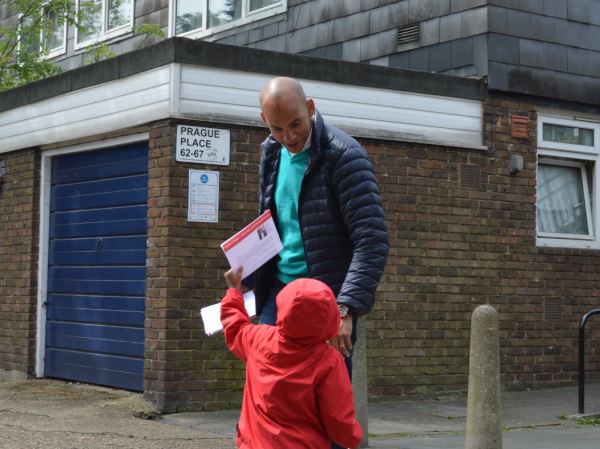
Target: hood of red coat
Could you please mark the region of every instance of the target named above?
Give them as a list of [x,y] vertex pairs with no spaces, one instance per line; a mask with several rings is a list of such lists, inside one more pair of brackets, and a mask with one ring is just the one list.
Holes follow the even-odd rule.
[[277,327],[280,334],[285,337],[307,345],[316,344],[330,339],[338,334],[340,323],[340,314],[334,294],[326,284],[314,279],[299,279],[287,285],[279,294],[276,299],[278,308],[277,321]]

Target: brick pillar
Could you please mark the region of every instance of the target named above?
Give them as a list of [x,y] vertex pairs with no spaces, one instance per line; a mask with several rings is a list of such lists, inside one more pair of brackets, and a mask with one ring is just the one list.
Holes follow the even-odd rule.
[[[225,345],[222,334],[211,337],[205,336],[199,310],[222,299],[227,289],[223,276],[229,265],[219,245],[257,217],[258,208],[258,168],[260,144],[267,136],[262,129],[232,127],[221,124],[189,122],[161,122],[153,126],[150,133],[149,171],[148,254],[146,317],[146,341],[144,385],[146,397],[156,403],[158,409],[165,413],[179,411],[204,411],[240,408],[245,380],[245,366]],[[229,167],[180,163],[175,160],[176,123],[231,130],[231,163]],[[220,172],[220,205],[219,224],[187,222],[188,180],[189,169],[202,169]]]
[[[544,370],[553,368],[549,366],[542,367],[543,348],[546,344],[545,333],[549,323],[543,322],[543,281],[535,279],[544,276],[534,272],[540,268],[536,263],[536,181],[537,159],[537,105],[487,98],[484,107],[485,137],[486,145],[495,151],[490,156],[497,159],[490,164],[499,167],[490,181],[494,181],[495,189],[502,193],[502,201],[493,216],[497,221],[497,235],[493,242],[506,248],[506,252],[498,260],[497,272],[500,279],[497,289],[499,301],[489,302],[498,306],[500,326],[501,366],[501,381],[504,389],[519,390],[529,387],[542,388],[544,380],[539,374]],[[513,116],[521,117],[527,120],[527,138],[516,138],[511,135]],[[509,160],[511,154],[521,155],[524,160],[524,171],[517,174],[509,174]]]
[[[2,156],[0,160],[0,245],[0,377],[15,379],[20,377],[14,373],[35,374],[37,285],[38,267],[40,176],[41,153],[36,148],[9,153]],[[1,371],[14,372],[3,376]]]

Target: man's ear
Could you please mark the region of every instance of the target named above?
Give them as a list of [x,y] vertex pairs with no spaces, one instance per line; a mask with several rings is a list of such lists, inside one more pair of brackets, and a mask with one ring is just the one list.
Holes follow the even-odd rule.
[[262,111],[260,113],[261,118],[267,127],[269,127],[269,126],[264,115]]
[[307,102],[307,106],[310,118],[313,118],[315,111],[315,105],[313,100],[312,99],[308,99]]

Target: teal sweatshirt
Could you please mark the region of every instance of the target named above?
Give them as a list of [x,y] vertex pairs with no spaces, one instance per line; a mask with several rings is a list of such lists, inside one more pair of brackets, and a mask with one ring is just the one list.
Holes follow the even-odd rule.
[[283,250],[279,253],[280,259],[277,263],[277,278],[286,284],[300,278],[308,278],[308,273],[298,215],[299,196],[304,173],[310,154],[310,148],[292,157],[286,148],[282,146],[275,192],[275,201],[280,235],[283,246]]

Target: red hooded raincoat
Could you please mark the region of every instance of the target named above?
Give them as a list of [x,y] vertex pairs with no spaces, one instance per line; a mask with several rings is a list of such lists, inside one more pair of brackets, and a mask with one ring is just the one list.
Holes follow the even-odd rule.
[[286,286],[277,297],[278,315],[277,326],[253,326],[245,309],[242,292],[231,288],[221,303],[221,316],[227,345],[247,366],[243,405],[238,430],[237,446],[241,448],[273,449],[330,448],[332,440],[345,447],[357,446],[362,438],[362,431],[355,417],[352,389],[342,355],[325,342],[339,333],[340,315],[333,292],[321,281],[300,278]]

